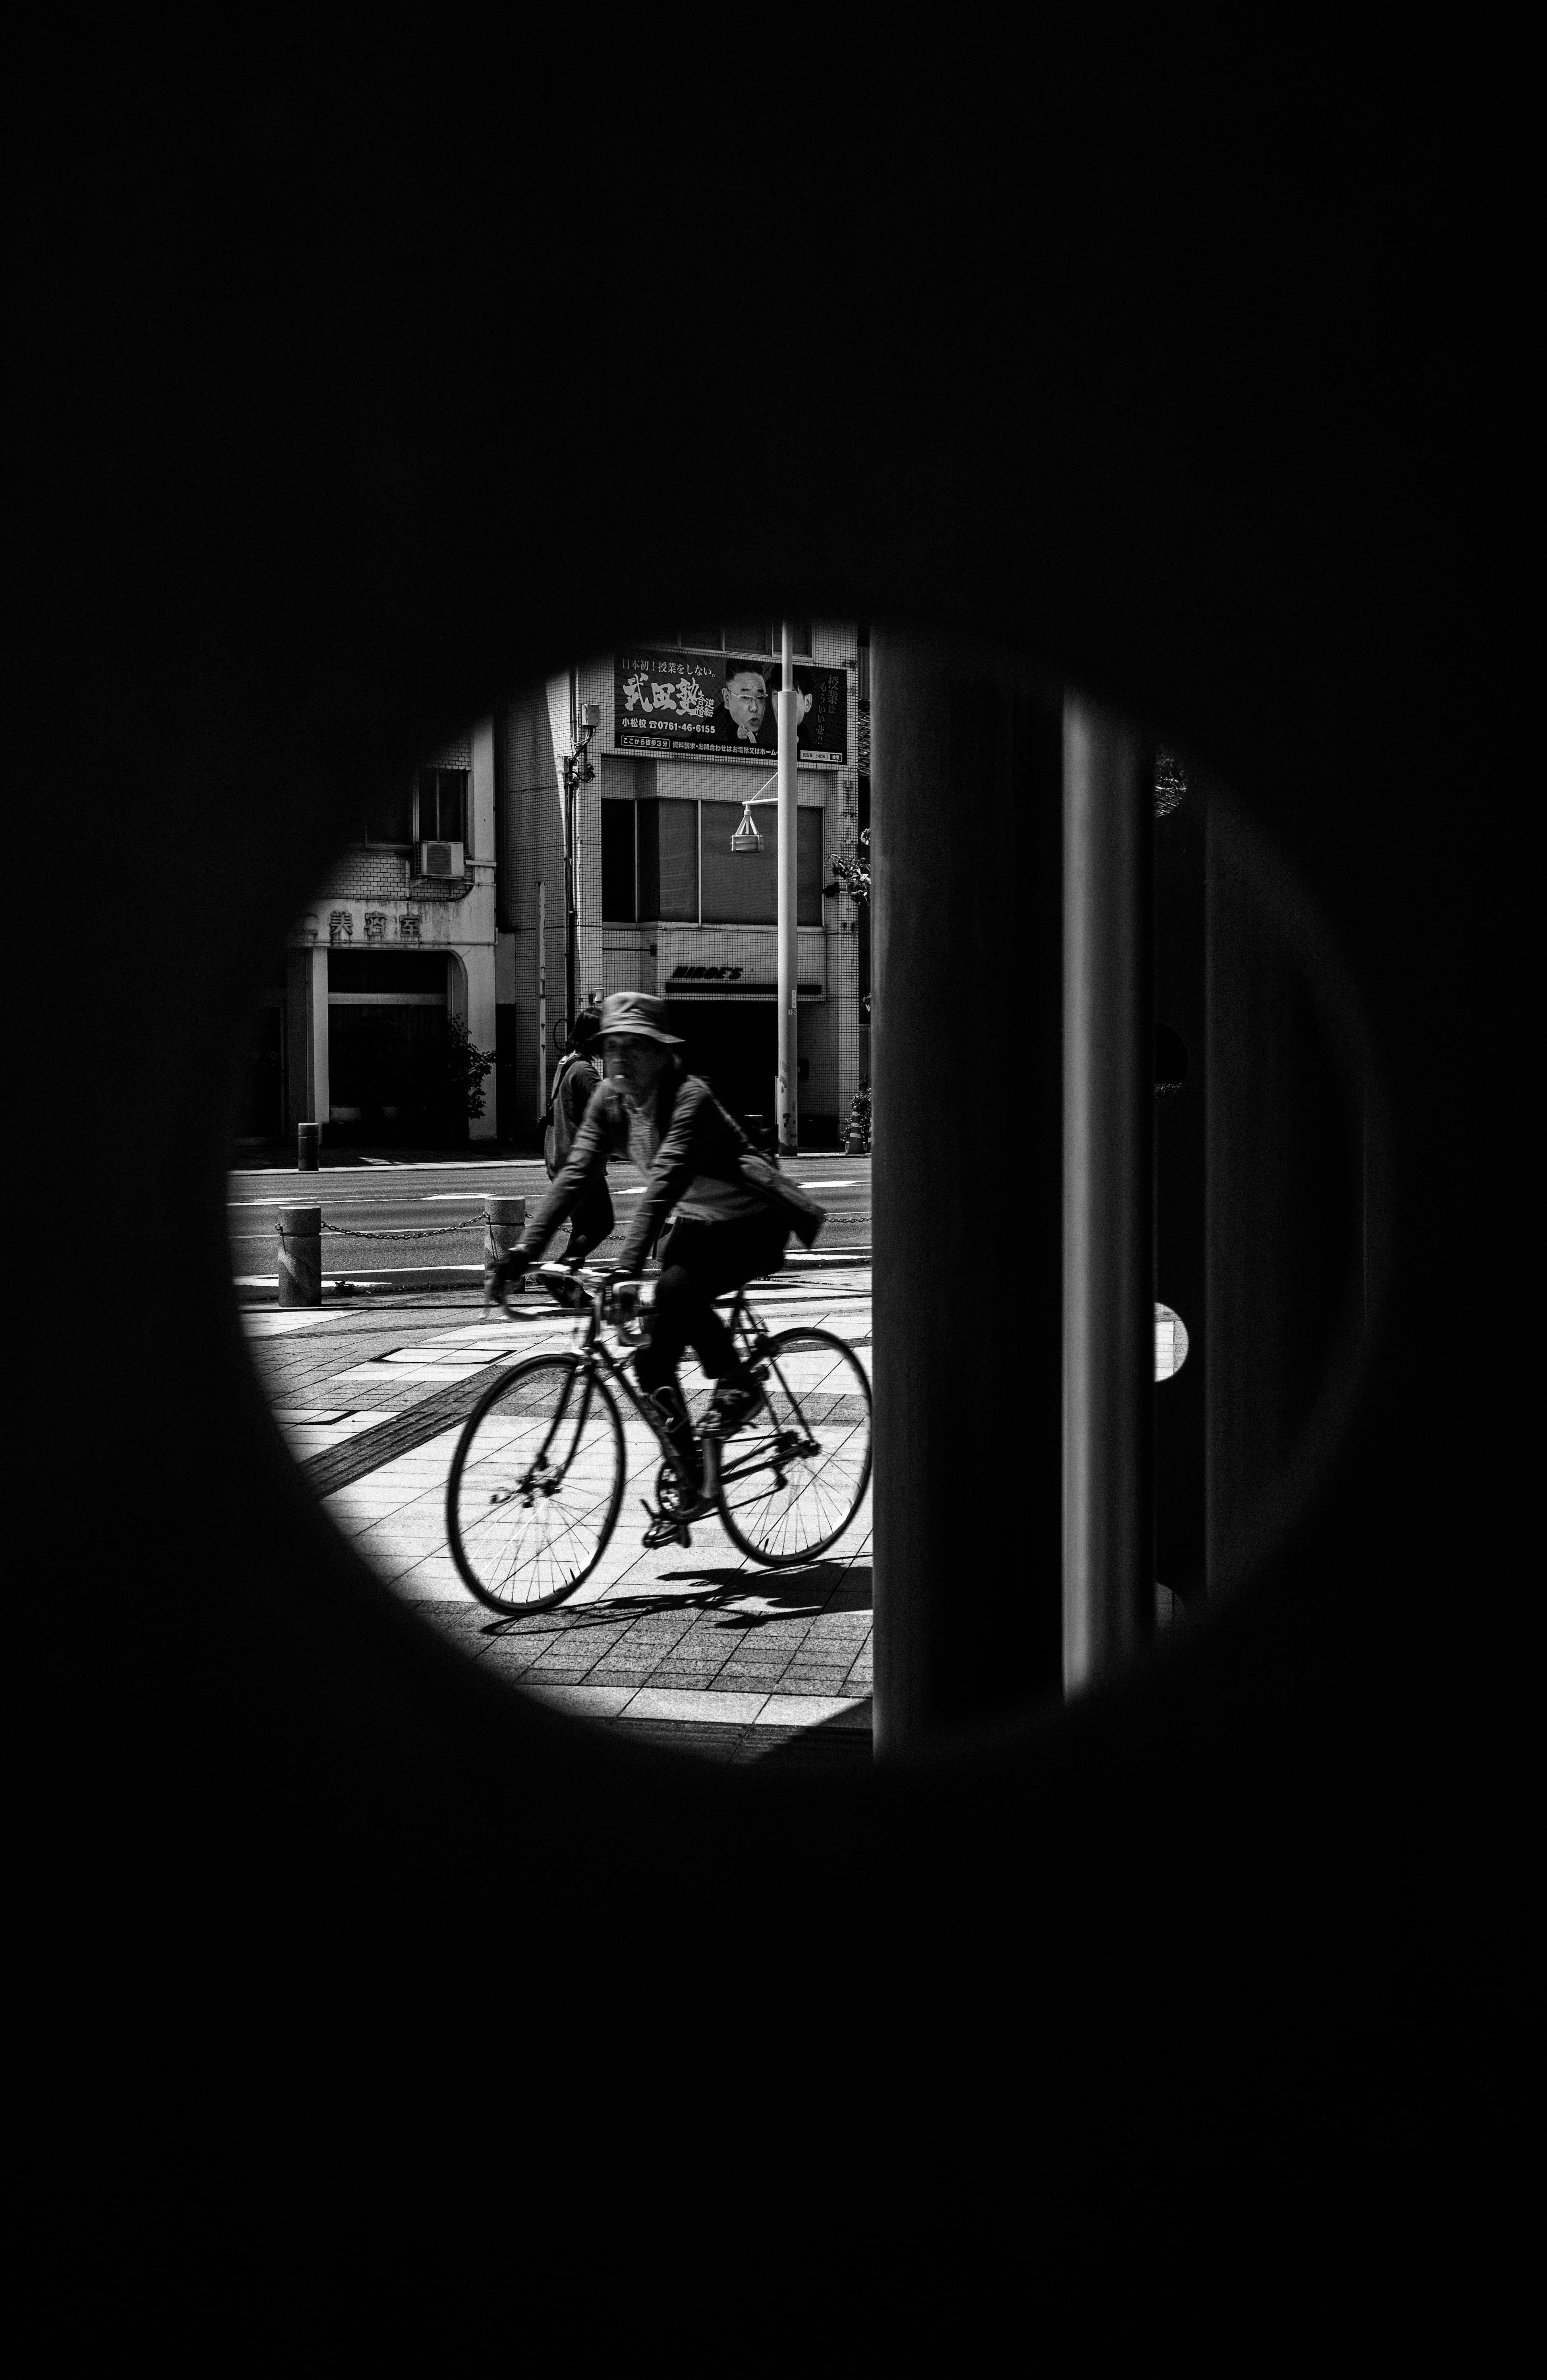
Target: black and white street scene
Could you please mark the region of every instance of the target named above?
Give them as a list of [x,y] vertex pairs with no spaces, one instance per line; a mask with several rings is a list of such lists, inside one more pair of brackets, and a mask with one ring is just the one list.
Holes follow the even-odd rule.
[[[877,742],[901,798],[930,724],[873,698],[871,630],[863,623],[764,621],[657,634],[520,692],[372,798],[277,960],[254,1025],[228,1192],[232,1261],[251,1354],[287,1444],[330,1517],[388,1590],[518,1688],[598,1724],[728,1762],[855,1763],[876,1747],[872,1507],[876,1218],[891,1151],[873,1140],[872,829],[885,838]],[[994,1528],[1040,1582],[1007,1640],[980,1631],[974,1658],[1034,1696],[1130,1656],[1205,1589],[1204,1457],[1205,957],[1253,941],[1247,875],[1211,920],[1206,888],[1229,881],[1227,839],[1207,871],[1205,805],[1174,754],[1075,713],[1049,724],[1045,705],[1019,718],[1008,781],[1020,812],[1002,862],[1026,878],[1026,967],[1039,1021],[972,1013],[957,1065],[928,1091],[908,1168],[911,1194],[943,1218],[915,1305],[989,1256],[1027,1289],[1031,1309],[989,1333],[985,1372],[1031,1401],[1026,1476],[993,1489]],[[1143,1446],[1150,1475],[1127,1520],[1150,1539],[1142,1609],[1103,1607],[1101,1534],[1120,1500],[1111,1474]],[[1078,1005],[1107,1005],[1127,1075],[1081,1082],[1067,1037]],[[1098,1452],[1082,1466],[1047,1427],[1050,1357]],[[1142,1195],[1082,1250],[1070,1221],[1111,1208],[1114,1177]],[[1081,1307],[1070,1269],[1097,1260]],[[1216,1062],[1215,1129],[1230,1097]],[[994,1123],[1012,1091],[1016,1134]]]
[[[232,1245],[251,1345],[287,1439],[332,1517],[385,1583],[523,1686],[577,1712],[740,1761],[816,1736],[809,1758],[870,1756],[868,655],[853,625],[739,623],[650,641],[532,689],[430,759],[362,829],[295,933],[259,1022],[231,1197]],[[755,1228],[767,1204],[722,1181],[698,1213],[692,1170],[641,1245],[630,1225],[648,1197],[646,1149],[607,1149],[551,1240],[571,1278],[494,1277],[537,1227],[604,1078],[633,1051],[660,1054],[675,1080],[707,1085],[722,1132],[813,1202],[809,1244]],[[764,1403],[720,1449],[719,1501],[699,1452],[711,1383],[691,1354],[684,1376],[647,1378],[656,1294],[681,1285],[671,1252],[731,1243],[732,1281],[710,1284],[722,1313],[749,1281],[746,1358],[715,1369],[754,1382]],[[616,1318],[609,1287],[631,1239],[646,1309],[615,1352],[640,1394],[554,1377],[550,1410],[540,1366],[587,1336],[556,1300],[589,1292],[605,1344]],[[502,1382],[460,1476],[462,1512],[447,1486],[470,1422]],[[533,1496],[526,1474],[533,1453],[565,1480]],[[594,1446],[585,1405],[610,1424]]]

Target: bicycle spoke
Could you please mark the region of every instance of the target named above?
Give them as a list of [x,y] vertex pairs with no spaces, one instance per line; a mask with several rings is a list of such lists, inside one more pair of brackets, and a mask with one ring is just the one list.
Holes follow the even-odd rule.
[[796,1330],[777,1335],[767,1349],[763,1412],[731,1443],[720,1476],[721,1511],[731,1537],[755,1560],[774,1564],[808,1560],[837,1539],[857,1511],[869,1477],[869,1386],[852,1353],[827,1332]]
[[603,1378],[571,1357],[537,1357],[514,1368],[471,1417],[455,1456],[448,1487],[448,1535],[459,1572],[477,1596],[496,1609],[516,1613],[559,1601],[593,1571],[612,1532],[622,1490],[623,1453],[622,1424]]

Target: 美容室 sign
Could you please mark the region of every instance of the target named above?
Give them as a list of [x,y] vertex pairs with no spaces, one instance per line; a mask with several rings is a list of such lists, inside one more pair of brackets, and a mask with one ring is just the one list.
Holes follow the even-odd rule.
[[[616,657],[614,744],[619,751],[690,753],[715,758],[778,759],[776,697],[780,687],[780,665],[757,659],[635,650]],[[797,730],[797,759],[804,763],[845,765],[848,760],[848,677],[845,670],[801,663],[792,671],[801,710]]]

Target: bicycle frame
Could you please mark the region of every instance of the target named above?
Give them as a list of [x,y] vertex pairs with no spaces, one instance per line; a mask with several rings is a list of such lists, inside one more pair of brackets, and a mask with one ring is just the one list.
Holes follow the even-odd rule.
[[[530,1469],[535,1473],[547,1462],[550,1446],[564,1425],[574,1383],[581,1382],[581,1403],[574,1426],[576,1446],[588,1413],[592,1384],[599,1369],[622,1394],[652,1433],[675,1477],[678,1474],[676,1460],[656,1412],[636,1389],[602,1338],[604,1296],[598,1290],[588,1298],[589,1314],[576,1371],[573,1374]],[[771,1354],[772,1338],[749,1304],[743,1288],[736,1293],[726,1327],[749,1361],[768,1360],[792,1411],[798,1415],[809,1445],[810,1434],[800,1403]],[[706,1494],[712,1498],[720,1480],[738,1478],[762,1466],[765,1457],[750,1452],[745,1460],[727,1466],[720,1462],[719,1433],[712,1428],[700,1434],[706,1455],[704,1486]]]

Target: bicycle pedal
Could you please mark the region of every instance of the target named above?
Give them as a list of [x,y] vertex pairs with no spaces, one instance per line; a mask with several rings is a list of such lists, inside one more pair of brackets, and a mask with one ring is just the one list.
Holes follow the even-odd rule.
[[642,1500],[649,1523],[643,1539],[646,1549],[656,1549],[673,1543],[684,1547],[691,1547],[691,1534],[684,1522],[660,1514],[646,1500]]

